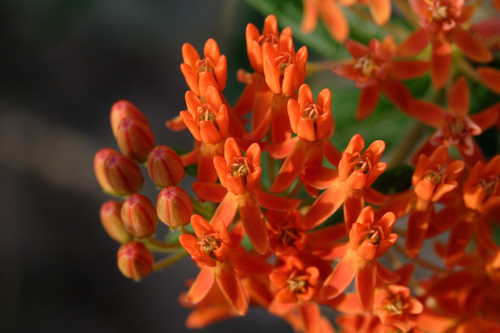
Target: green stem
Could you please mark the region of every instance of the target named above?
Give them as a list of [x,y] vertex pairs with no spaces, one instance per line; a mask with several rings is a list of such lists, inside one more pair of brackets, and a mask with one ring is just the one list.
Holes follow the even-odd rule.
[[163,259],[155,263],[152,270],[157,271],[166,268],[174,264],[181,259],[187,255],[187,252],[183,251],[182,252],[178,252],[178,253]]
[[388,169],[392,168],[399,165],[405,161],[418,143],[425,132],[425,125],[419,122],[415,122],[408,133],[404,139],[402,140],[401,144],[397,146],[393,154],[391,159],[388,164]]
[[145,240],[144,239],[143,243],[150,251],[157,252],[165,253],[178,252],[178,251],[183,248],[178,244],[174,243],[166,243],[156,239],[150,238]]

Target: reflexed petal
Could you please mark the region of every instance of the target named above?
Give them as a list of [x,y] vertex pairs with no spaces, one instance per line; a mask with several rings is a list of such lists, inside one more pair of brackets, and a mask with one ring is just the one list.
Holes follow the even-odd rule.
[[331,185],[331,187],[324,191],[316,200],[310,209],[307,213],[304,218],[304,222],[307,227],[311,228],[319,225],[328,219],[332,215],[337,211],[344,202],[346,197],[345,186],[344,182],[336,181]]
[[398,52],[400,56],[413,56],[421,51],[429,44],[431,35],[427,30],[421,28],[417,30],[405,41],[400,45]]
[[430,63],[422,61],[393,61],[391,64],[391,69],[390,76],[398,80],[406,80],[424,75],[430,68]]
[[391,14],[391,4],[390,0],[371,0],[367,3],[370,9],[371,14],[374,20],[378,25],[382,25],[386,23],[389,19]]
[[469,90],[466,79],[462,76],[452,87],[449,91],[447,100],[448,100],[448,108],[458,116],[464,116],[468,113],[470,100],[469,94]]
[[300,309],[304,323],[305,329],[307,333],[321,333],[321,316],[319,306],[317,303],[308,302],[308,303],[302,305]]
[[323,294],[326,299],[331,299],[341,294],[351,283],[355,276],[356,272],[352,258],[347,254],[335,267],[333,271],[327,278],[324,283],[323,290],[322,289]]
[[256,250],[260,254],[264,254],[268,251],[269,247],[269,239],[266,227],[262,215],[261,211],[254,199],[250,198],[240,205],[239,210],[242,221],[245,231],[249,237]]
[[215,280],[213,269],[208,267],[202,267],[196,279],[191,286],[188,292],[187,296],[190,301],[194,304],[196,304],[203,300],[210,290]]
[[317,23],[318,15],[318,8],[315,0],[305,0],[303,1],[304,5],[303,16],[301,26],[301,30],[306,33],[308,33],[312,32],[315,28]]
[[490,67],[482,67],[477,70],[477,72],[482,83],[492,90],[498,94],[500,94],[500,71],[494,68]]
[[432,80],[435,88],[440,89],[445,83],[448,79],[450,73],[451,67],[452,57],[451,52],[452,52],[450,44],[445,41],[437,40],[433,43],[432,52]]
[[358,120],[362,120],[369,116],[375,109],[379,100],[380,92],[379,87],[375,86],[369,86],[361,90],[360,100],[356,112],[356,117]]
[[232,306],[236,312],[240,315],[246,314],[248,307],[248,300],[245,292],[233,269],[229,265],[225,264],[219,264],[216,269],[216,280],[219,287],[226,299]]
[[349,29],[348,23],[342,12],[342,10],[337,6],[335,1],[320,1],[320,10],[323,17],[323,21],[329,30],[332,36],[337,40],[341,42],[345,40],[348,35]]
[[228,193],[224,198],[217,208],[211,220],[211,222],[216,230],[223,226],[225,227],[229,226],[232,222],[237,211],[238,207],[238,202],[233,194]]
[[458,47],[463,51],[466,56],[474,61],[481,62],[488,62],[492,60],[492,54],[483,43],[474,37],[471,33],[460,28],[456,28],[458,29],[454,29],[454,34],[453,36]]
[[356,286],[357,290],[361,303],[363,307],[366,311],[371,311],[373,306],[374,295],[376,282],[376,270],[377,266],[373,263],[369,263],[366,267],[358,271],[356,278]]

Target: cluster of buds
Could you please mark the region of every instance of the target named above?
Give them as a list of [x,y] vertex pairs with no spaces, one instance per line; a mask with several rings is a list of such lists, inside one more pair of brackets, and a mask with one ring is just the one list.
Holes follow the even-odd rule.
[[[165,124],[171,131],[189,130],[194,140],[193,150],[180,156],[168,146],[155,146],[153,134],[142,112],[128,101],[119,101],[111,108],[111,127],[121,152],[108,148],[97,152],[94,163],[96,178],[104,191],[121,199],[104,203],[101,209],[101,223],[110,237],[122,244],[117,255],[118,268],[126,277],[138,280],[188,254],[200,270],[180,299],[182,304],[193,309],[185,324],[194,329],[229,317],[245,315],[251,305],[261,307],[287,321],[297,332],[328,333],[339,327],[345,332],[500,332],[500,247],[492,240],[492,232],[500,207],[500,155],[487,159],[473,138],[499,122],[500,103],[468,116],[470,92],[466,78],[450,78],[451,45],[455,43],[468,59],[487,63],[492,57],[488,44],[479,40],[486,28],[463,28],[472,15],[470,6],[455,0],[411,0],[421,26],[400,46],[389,36],[382,41],[372,40],[368,46],[349,39],[345,44],[352,57],[334,68],[334,73],[356,82],[362,96],[356,114],[361,120],[373,112],[381,93],[406,114],[436,129],[410,159],[414,165],[412,185],[398,193],[382,193],[373,186],[388,167],[383,158],[386,145],[381,139],[367,145],[361,134],[354,134],[345,148],[339,149],[330,142],[336,130],[332,113],[332,91],[323,88],[316,97],[305,82],[308,51],[305,45],[296,51],[291,28],[279,29],[275,15],[266,17],[262,31],[251,23],[246,28],[247,53],[253,72],[238,71],[238,80],[246,85],[235,105],[229,104],[223,93],[227,80],[227,60],[214,39],[206,41],[202,55],[189,43],[183,44],[181,71],[189,88],[185,95],[186,109]],[[324,17],[338,41],[347,37],[345,20],[334,0],[305,0],[304,30],[312,31],[319,13]],[[447,85],[447,108],[415,98],[402,80],[424,75],[429,71],[436,91]],[[377,24],[384,24],[390,16],[390,1],[365,0]],[[141,164],[160,193],[154,201],[139,193],[144,182]],[[179,236],[166,241],[155,237],[158,219]],[[178,185],[186,175],[186,166],[198,167],[188,192]],[[412,57],[429,44],[433,45],[430,62]],[[425,258],[424,244],[433,244],[439,264]],[[488,77],[489,86],[496,74],[484,66],[476,78]],[[338,312],[334,325],[324,314],[325,307]],[[429,270],[428,279],[420,281],[416,269]],[[448,232],[448,242],[432,239]],[[152,253],[172,253],[159,261]],[[450,148],[455,147],[459,154],[452,155]],[[341,1],[348,6],[357,1]]]

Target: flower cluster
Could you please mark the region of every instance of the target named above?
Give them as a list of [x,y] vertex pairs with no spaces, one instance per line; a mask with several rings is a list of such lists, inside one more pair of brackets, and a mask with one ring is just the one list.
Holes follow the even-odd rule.
[[[469,24],[475,6],[458,0],[412,0],[411,5],[420,26],[400,45],[390,36],[381,41],[373,39],[368,45],[349,39],[344,45],[352,56],[331,68],[335,74],[353,81],[362,92],[356,114],[360,120],[370,116],[382,95],[408,116],[436,129],[415,153],[391,162],[391,166],[407,158],[414,166],[410,187],[395,193],[378,190],[373,186],[389,166],[384,160],[385,143],[380,139],[367,144],[361,134],[354,134],[345,148],[338,148],[330,142],[335,132],[331,90],[323,89],[315,96],[307,83],[308,47],[296,49],[291,28],[279,29],[275,15],[267,16],[262,29],[248,23],[245,33],[248,58],[253,71],[240,70],[236,77],[246,86],[233,106],[224,95],[228,70],[227,59],[213,38],[206,41],[202,55],[188,42],[182,46],[183,63],[179,66],[188,87],[185,97],[186,108],[165,124],[171,131],[189,130],[194,142],[192,151],[180,155],[168,146],[156,145],[149,123],[139,109],[128,101],[116,101],[110,112],[111,127],[120,151],[104,148],[95,155],[94,166],[97,179],[105,193],[119,197],[101,205],[101,222],[108,235],[122,245],[117,254],[118,269],[128,278],[138,280],[189,255],[200,271],[180,298],[182,305],[193,309],[185,324],[194,329],[229,317],[245,315],[251,305],[261,307],[287,321],[297,331],[310,333],[350,332],[500,332],[500,247],[493,242],[492,231],[500,211],[500,154],[487,159],[473,137],[500,123],[500,102],[469,116],[470,93],[466,77],[451,75],[453,52],[458,60],[456,66],[471,66],[468,59],[480,63],[489,63],[499,35],[490,32],[492,23]],[[303,30],[312,31],[320,14],[337,40],[347,40],[348,24],[335,0],[305,0]],[[415,98],[403,80],[430,74],[436,96],[446,86],[447,106]],[[376,23],[382,25],[390,19],[390,0],[338,1],[346,7],[358,2],[368,6]],[[499,92],[500,73],[492,67],[473,68],[474,79]],[[144,184],[140,163],[159,191],[156,201],[138,193]],[[159,219],[170,229],[168,240],[155,238]],[[335,325],[325,316],[325,308],[336,310]],[[196,173],[187,178],[187,166],[196,166]],[[190,186],[190,191],[178,186],[185,178]],[[164,259],[155,259],[154,253],[170,253]],[[427,259],[430,251],[436,251],[435,263]],[[430,55],[417,55],[430,44]],[[414,271],[426,270],[425,279]],[[434,245],[434,249],[423,249],[426,244]]]

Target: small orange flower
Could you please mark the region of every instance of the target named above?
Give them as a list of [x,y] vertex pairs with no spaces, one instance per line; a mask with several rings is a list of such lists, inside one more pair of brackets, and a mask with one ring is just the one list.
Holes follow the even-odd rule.
[[204,49],[204,57],[202,60],[199,54],[191,44],[187,43],[183,44],[182,49],[183,62],[180,66],[181,71],[183,74],[187,84],[192,91],[198,96],[205,96],[204,89],[209,86],[215,86],[218,91],[223,91],[226,85],[227,77],[227,61],[225,55],[221,55],[217,42],[213,39],[209,39],[205,42]]
[[349,33],[349,27],[346,19],[338,5],[336,0],[304,0],[304,11],[301,28],[303,32],[308,33],[312,32],[315,28],[317,24],[318,17],[320,14],[330,33],[337,41],[341,42],[345,40]]
[[486,163],[478,161],[474,166],[470,172],[467,179],[464,184],[464,200],[467,207],[483,214],[496,207],[500,206],[500,155],[497,155]]
[[495,125],[500,111],[500,107],[496,105],[473,115],[468,115],[470,100],[470,92],[466,81],[462,76],[451,88],[448,92],[448,111],[431,103],[417,100],[412,101],[412,115],[426,124],[434,127],[438,130],[422,147],[419,151],[417,156],[422,153],[430,155],[433,150],[440,145],[444,145],[448,146],[452,145],[456,146],[466,162],[473,163],[483,158],[480,148],[473,139],[473,137],[481,134],[483,130]]
[[375,259],[383,255],[390,247],[394,245],[398,238],[397,234],[392,233],[392,227],[395,222],[395,217],[393,213],[389,212],[383,215],[380,219],[376,220],[373,208],[369,207],[364,207],[358,218],[350,230],[349,237],[348,249],[345,255],[324,282],[323,293],[325,298],[331,299],[339,295],[347,288],[354,278],[356,279],[356,287],[361,303],[365,309],[371,309],[373,302],[377,271],[377,266]]
[[390,285],[385,288],[377,289],[375,294],[374,307],[375,312],[378,316],[383,324],[389,326],[394,326],[404,332],[407,332],[416,326],[416,318],[423,310],[423,305],[415,298],[410,296],[410,291],[407,287],[399,285]]
[[474,4],[466,4],[461,0],[414,0],[410,2],[414,11],[420,19],[421,28],[415,31],[402,45],[399,51],[401,56],[411,56],[416,54],[422,50],[430,43],[432,44],[432,80],[436,89],[440,88],[444,85],[448,78],[451,70],[452,54],[452,43],[454,43],[460,48],[464,55],[474,61],[486,63],[492,60],[492,54],[482,42],[469,31],[461,27],[468,22],[472,16],[474,11]]
[[334,71],[338,74],[348,79],[355,81],[356,85],[361,89],[361,95],[356,114],[357,119],[364,119],[372,113],[377,105],[381,92],[386,96],[404,112],[408,112],[412,97],[409,91],[400,81],[409,79],[423,75],[428,70],[429,66],[428,62],[418,61],[395,60],[397,52],[397,47],[393,39],[389,36],[381,42],[375,39],[371,40],[368,46],[364,45],[352,40],[346,41],[346,46],[353,58],[353,60],[337,66]]
[[382,154],[385,149],[385,143],[380,140],[375,141],[362,153],[365,143],[361,135],[357,134],[350,141],[344,152],[338,165],[338,169],[334,171],[324,168],[320,168],[310,172],[306,173],[305,181],[317,188],[327,188],[315,201],[305,216],[305,224],[309,226],[316,226],[321,224],[344,204],[344,217],[348,230],[358,215],[365,199],[369,201],[378,201],[381,197],[376,191],[370,188],[375,179],[386,170],[386,163],[380,161]]

